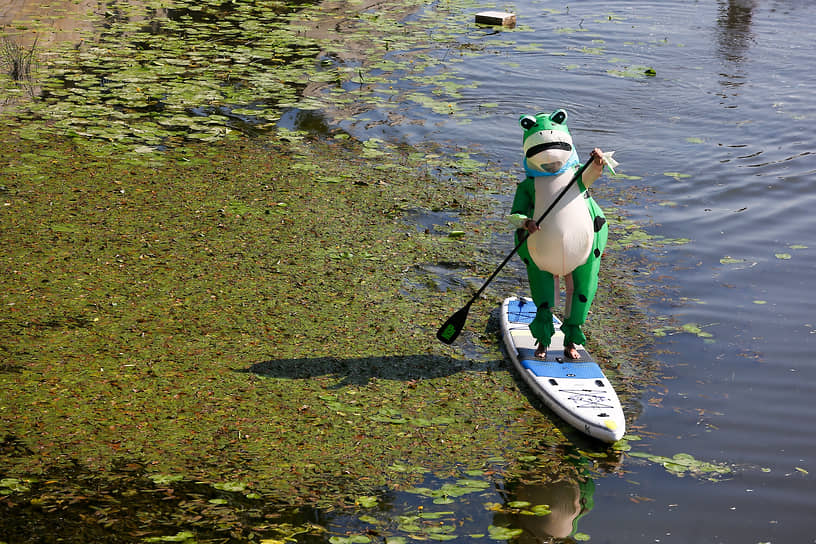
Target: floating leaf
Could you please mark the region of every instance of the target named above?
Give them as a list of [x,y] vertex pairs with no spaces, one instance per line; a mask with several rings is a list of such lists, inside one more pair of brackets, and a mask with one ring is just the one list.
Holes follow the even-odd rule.
[[661,465],[671,473],[681,477],[687,474],[696,476],[701,475],[709,475],[710,480],[713,476],[729,474],[732,470],[727,466],[698,460],[689,454],[683,453],[675,454],[672,458],[641,452],[631,452],[627,455],[633,457],[646,459],[652,462]]
[[617,77],[630,78],[643,78],[657,75],[654,69],[646,66],[636,65],[628,66],[620,68],[615,68],[607,70],[609,74]]
[[487,489],[492,487],[492,483],[488,481],[484,480],[470,479],[461,479],[457,480],[457,484],[466,487],[481,489]]
[[13,492],[19,492],[21,493],[29,491],[30,489],[22,480],[15,478],[4,478],[0,480],[0,495],[7,495]]
[[183,479],[183,476],[178,474],[170,475],[172,474],[152,474],[148,476],[155,484],[160,485],[166,485],[173,482],[180,481]]
[[490,525],[488,528],[488,534],[490,539],[495,540],[509,540],[514,538],[522,534],[524,530],[517,528],[509,528]]
[[187,531],[182,531],[173,535],[154,537],[145,538],[144,542],[152,543],[156,542],[186,542],[194,538],[195,535],[191,532]]
[[377,498],[373,496],[361,496],[356,498],[355,503],[360,506],[364,508],[371,508],[377,506],[378,502]]
[[429,472],[429,469],[419,466],[412,466],[400,463],[394,463],[388,467],[389,470],[402,473],[406,473],[421,474]]
[[684,465],[668,461],[663,463],[664,468],[665,468],[671,472],[682,475],[688,468]]
[[664,172],[663,175],[669,177],[671,177],[677,180],[678,180],[691,177],[691,175],[690,174],[686,174],[679,172]]
[[239,482],[228,482],[224,483],[218,483],[212,484],[212,487],[219,490],[231,492],[240,492],[246,490],[246,484]]
[[360,534],[356,535],[352,535],[347,537],[333,536],[328,539],[331,544],[367,544],[372,541],[368,536]]
[[778,259],[783,260],[788,260],[792,258],[791,254],[787,253],[775,253],[775,257]]
[[533,505],[529,510],[533,515],[540,516],[550,515],[552,512],[549,505]]

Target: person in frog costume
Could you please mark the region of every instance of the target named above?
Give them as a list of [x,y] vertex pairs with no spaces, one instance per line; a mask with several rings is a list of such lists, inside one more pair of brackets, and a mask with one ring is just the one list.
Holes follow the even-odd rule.
[[586,190],[601,176],[605,164],[611,169],[617,164],[611,156],[597,148],[592,151],[590,165],[539,225],[535,223],[569,183],[580,163],[566,123],[567,113],[560,109],[550,114],[522,115],[518,121],[523,129],[524,166],[527,176],[517,187],[509,219],[516,228],[516,244],[525,230],[530,234],[517,252],[526,266],[533,301],[538,310],[529,328],[538,342],[535,357],[545,358],[554,332],[552,312],[558,301],[559,288],[556,278],[563,277],[566,283],[565,311],[561,329],[564,333],[564,356],[571,359],[581,358],[576,346],[587,342],[582,329],[597,289],[601,257],[607,241],[608,227],[602,211]]

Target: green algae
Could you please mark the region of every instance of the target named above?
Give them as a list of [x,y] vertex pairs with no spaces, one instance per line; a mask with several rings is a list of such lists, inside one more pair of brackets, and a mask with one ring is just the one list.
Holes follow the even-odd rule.
[[641,458],[661,466],[670,473],[676,476],[681,477],[689,475],[713,481],[718,481],[727,476],[730,476],[733,472],[729,466],[722,464],[698,460],[691,455],[686,453],[678,453],[670,457],[640,452],[628,452],[631,457]]
[[[12,310],[4,320],[6,356],[20,372],[10,376],[18,406],[42,407],[35,415],[8,408],[5,417],[19,420],[8,430],[21,437],[29,427],[50,427],[48,449],[63,450],[53,458],[79,458],[89,466],[107,466],[109,454],[137,456],[158,469],[181,470],[186,463],[173,464],[174,451],[182,456],[236,446],[255,449],[280,438],[271,412],[277,410],[275,389],[288,383],[287,367],[299,360],[317,370],[304,376],[307,392],[316,377],[317,390],[334,387],[343,372],[322,375],[322,361],[354,352],[356,359],[337,360],[347,379],[359,371],[366,376],[359,389],[326,411],[293,395],[289,400],[298,406],[312,405],[291,415],[314,417],[317,428],[333,423],[335,416],[395,420],[392,412],[403,393],[389,393],[391,364],[411,365],[410,373],[421,379],[435,365],[437,378],[460,372],[460,364],[430,353],[424,333],[445,310],[396,295],[403,287],[402,271],[418,262],[441,260],[448,250],[438,236],[404,232],[392,222],[404,202],[429,198],[439,207],[446,199],[423,184],[412,189],[392,184],[378,172],[357,175],[356,181],[327,185],[287,176],[296,157],[276,155],[260,161],[255,172],[239,166],[229,152],[213,157],[188,151],[166,157],[167,168],[111,163],[92,167],[81,153],[65,149],[76,184],[55,171],[34,186],[16,173],[14,160],[5,170],[13,194],[4,210],[4,305]],[[404,418],[412,426],[443,426],[455,421],[452,405],[440,409],[407,405]],[[258,402],[250,417],[227,418],[229,399],[239,395]],[[36,168],[43,173],[64,169],[43,157]],[[35,391],[23,385],[49,373]],[[100,441],[111,445],[111,452],[97,451]],[[480,377],[465,375],[463,381],[478,383]],[[372,211],[355,215],[352,206]],[[286,201],[286,214],[277,213]]]
[[653,332],[656,337],[664,337],[670,335],[684,333],[691,334],[703,339],[709,339],[713,337],[711,333],[704,331],[702,326],[696,323],[686,323],[681,325],[675,324],[669,324],[653,329]]
[[689,244],[692,240],[685,238],[671,238],[660,235],[656,235],[649,232],[647,224],[631,220],[621,215],[616,215],[613,210],[609,217],[610,223],[616,231],[614,238],[610,241],[609,246],[611,250],[622,251],[629,250],[635,248],[647,249],[651,251],[658,251],[672,246]]
[[669,473],[678,477],[688,476],[713,482],[720,481],[734,474],[734,468],[724,463],[700,460],[687,453],[677,453],[670,457],[639,451],[632,451],[631,443],[641,441],[641,436],[631,434],[623,437],[615,446],[615,450],[624,451],[630,457],[644,460],[663,467]]
[[[478,219],[489,205],[472,193],[478,182],[431,180],[427,161],[410,162],[395,149],[378,143],[396,162],[387,171],[367,167],[353,143],[273,142],[226,142],[215,148],[188,145],[146,165],[112,150],[104,162],[75,140],[42,144],[8,138],[10,152],[0,170],[5,185],[2,238],[3,313],[0,332],[4,363],[0,377],[5,394],[0,409],[4,492],[25,497],[24,508],[67,514],[61,496],[90,496],[82,481],[93,474],[95,489],[153,486],[183,497],[192,482],[210,489],[185,516],[200,516],[216,525],[234,513],[231,504],[263,498],[271,504],[313,504],[336,507],[347,497],[374,497],[383,486],[403,486],[464,459],[475,465],[506,456],[530,430],[557,443],[564,438],[545,414],[533,410],[500,359],[467,360],[432,339],[440,317],[460,300],[405,280],[419,264],[449,261],[453,242],[456,256],[480,266]],[[457,212],[470,234],[451,242],[446,234],[419,232],[401,219],[417,206]],[[117,528],[128,508],[111,506],[105,522]],[[143,530],[149,538],[178,535],[159,526]],[[335,183],[313,182],[312,172],[333,172]],[[13,484],[37,477],[43,482],[28,489]],[[87,499],[80,499],[71,512],[82,512]],[[25,509],[15,519],[36,519]]]
[[[192,141],[210,142],[284,127],[274,127],[286,112],[319,110],[338,121],[355,117],[367,110],[386,111],[408,103],[467,122],[467,114],[456,103],[463,89],[473,89],[478,83],[459,79],[450,68],[466,56],[485,54],[484,37],[490,30],[477,30],[466,7],[449,4],[431,6],[419,1],[350,13],[340,4],[317,5],[296,1],[257,4],[242,0],[227,3],[175,0],[161,9],[114,1],[105,12],[76,15],[92,34],[78,43],[55,43],[31,51],[41,59],[40,68],[32,77],[40,91],[14,100],[10,112],[26,121],[19,131],[27,138],[37,139],[51,135],[100,140],[146,153]],[[51,30],[47,23],[36,19],[24,23],[6,39],[8,43]],[[0,79],[0,90],[11,94],[15,82]]]
[[[8,511],[17,526],[56,513],[74,521],[75,532],[93,535],[83,517],[92,511],[104,530],[158,540],[178,538],[191,523],[196,529],[190,542],[215,538],[239,540],[250,532],[270,541],[325,533],[325,528],[287,519],[286,508],[297,505],[359,512],[359,522],[394,538],[446,539],[483,532],[430,518],[434,506],[495,503],[494,480],[521,472],[548,473],[562,464],[563,429],[527,395],[504,365],[494,333],[469,333],[487,356],[466,358],[432,340],[440,317],[449,314],[465,293],[407,281],[422,263],[453,263],[452,274],[486,275],[496,263],[478,249],[491,229],[482,217],[491,205],[476,193],[493,191],[478,170],[452,162],[438,179],[442,154],[412,149],[413,161],[384,141],[358,146],[341,137],[331,142],[237,142],[173,150],[147,165],[112,152],[104,163],[74,140],[41,145],[28,140],[9,140],[14,150],[4,165],[3,295],[0,304],[9,309],[0,322],[0,345],[8,362],[0,376],[6,395],[0,408],[5,431],[0,452],[7,475],[26,487],[5,486],[17,506]],[[620,334],[627,281],[613,281],[600,292],[591,333],[607,338],[606,326]],[[607,362],[625,399],[649,379],[648,364],[638,369],[638,380],[619,380],[635,359],[607,342],[592,349]],[[455,213],[466,236],[451,241],[448,230],[422,232],[404,221],[405,214],[419,208]],[[384,491],[402,490],[428,503],[422,512],[379,512]],[[392,164],[384,171],[360,153],[375,148]],[[543,505],[515,506],[513,513],[545,515]],[[172,507],[178,523],[166,523],[163,512]],[[501,540],[507,534],[496,528],[487,536]],[[141,527],[126,522],[138,510]]]

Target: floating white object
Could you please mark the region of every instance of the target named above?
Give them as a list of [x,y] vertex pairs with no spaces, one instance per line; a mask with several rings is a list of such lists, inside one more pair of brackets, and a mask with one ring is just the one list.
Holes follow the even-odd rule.
[[491,11],[486,11],[475,14],[475,21],[477,24],[494,25],[498,25],[511,27],[515,25],[516,21],[516,14],[507,12]]

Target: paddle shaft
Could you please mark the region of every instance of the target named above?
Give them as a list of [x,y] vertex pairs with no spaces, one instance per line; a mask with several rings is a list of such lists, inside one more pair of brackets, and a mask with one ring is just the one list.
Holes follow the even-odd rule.
[[[465,323],[470,307],[473,303],[482,293],[491,282],[518,251],[523,243],[527,240],[531,233],[528,230],[512,250],[490,276],[463,307],[452,316],[442,325],[437,333],[437,338],[441,341],[447,344],[451,344],[459,334]],[[593,156],[588,161],[581,166],[564,189],[557,196],[535,223],[537,227],[561,200],[572,186],[581,176],[586,169],[593,161]]]
[[[535,223],[538,227],[542,222],[565,195],[570,188],[574,185],[581,176],[585,170],[591,163],[593,159],[591,156],[588,161],[581,166],[567,185],[557,196]],[[525,231],[525,235],[521,238],[512,251],[506,257],[493,273],[473,296],[468,304],[469,305],[478,298],[488,285],[519,250],[523,244],[531,234],[529,231]]]

